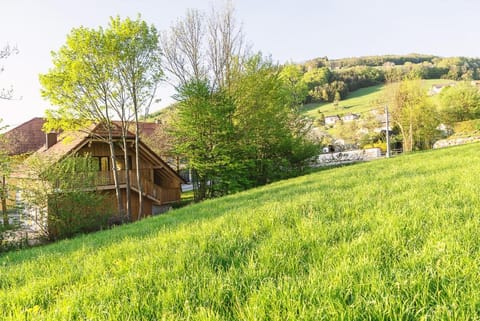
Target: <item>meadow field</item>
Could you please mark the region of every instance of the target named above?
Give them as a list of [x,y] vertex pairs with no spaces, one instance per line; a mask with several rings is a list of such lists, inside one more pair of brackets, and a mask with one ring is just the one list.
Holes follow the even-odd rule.
[[0,255],[0,320],[479,320],[480,316],[480,186],[477,179],[480,168],[480,144],[463,146],[406,155],[372,162],[325,170],[215,200],[207,201],[128,225],[46,246]]
[[[346,99],[340,101],[337,108],[333,103],[324,102],[307,104],[302,107],[302,112],[306,115],[312,118],[317,118],[320,116],[319,112],[322,112],[325,116],[334,115],[343,115],[349,113],[363,113],[376,108],[383,108],[381,101],[384,96],[384,90],[386,86],[382,84],[382,85],[373,86],[359,89],[350,93]],[[451,83],[453,80],[443,79],[430,79],[421,81],[426,90],[430,89],[433,84],[442,84]]]

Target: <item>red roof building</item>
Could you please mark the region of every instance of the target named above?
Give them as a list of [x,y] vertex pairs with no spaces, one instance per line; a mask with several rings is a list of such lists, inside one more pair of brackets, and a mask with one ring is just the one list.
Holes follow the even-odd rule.
[[17,155],[33,153],[40,148],[45,145],[46,139],[46,135],[42,129],[45,122],[44,118],[36,117],[10,130],[5,133],[5,141],[1,143],[1,148],[7,151],[8,155]]

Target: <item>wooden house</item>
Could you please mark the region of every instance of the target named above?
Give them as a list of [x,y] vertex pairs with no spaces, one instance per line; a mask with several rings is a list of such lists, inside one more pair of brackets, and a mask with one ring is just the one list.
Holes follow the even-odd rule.
[[358,114],[352,113],[348,113],[344,115],[341,118],[343,122],[351,122],[356,120],[360,118],[360,115]]
[[[121,133],[119,128],[115,127],[112,134],[115,145],[116,164],[112,164],[112,160],[108,143],[106,141],[107,131],[97,124],[90,132],[78,132],[73,138],[67,134],[59,135],[61,139],[57,141],[56,134],[52,133],[47,134],[47,142],[45,146],[37,151],[36,155],[61,159],[69,155],[83,155],[88,154],[98,162],[98,179],[96,183],[97,189],[111,195],[112,200],[114,200],[115,190],[113,175],[113,170],[116,166],[124,202],[126,202],[126,174],[130,178],[132,194],[131,200],[132,204],[132,219],[136,221],[138,212],[139,186],[136,176],[137,166],[135,159],[134,135],[130,133],[127,137],[128,147],[128,163],[130,169],[127,174],[123,151],[121,147]],[[184,181],[176,172],[145,144],[141,140],[139,146],[140,158],[141,183],[143,195],[143,215],[157,214],[159,207],[180,201],[181,185]],[[111,213],[115,212],[113,207]],[[49,139],[49,135],[54,137]]]
[[[109,144],[106,139],[108,132],[103,126],[95,125],[86,131],[66,132],[61,134],[53,133],[42,134],[45,138],[45,144],[30,156],[55,162],[59,162],[69,156],[81,156],[87,154],[98,163],[98,170],[95,180],[95,189],[101,194],[103,199],[101,211],[114,218],[119,219],[116,197],[116,190],[114,182],[114,168],[117,168],[120,189],[124,208],[126,207],[127,188],[126,183],[128,174],[130,182],[131,192],[130,197],[132,220],[138,220],[139,204],[139,185],[136,174],[137,165],[135,159],[135,135],[129,132],[127,138],[128,172],[125,162],[124,153],[121,147],[122,140],[120,127],[115,124],[112,133],[112,137],[115,144],[115,165],[112,161]],[[142,211],[144,216],[160,213],[171,204],[179,201],[181,193],[181,184],[185,182],[175,171],[144,143],[140,140],[139,147],[139,163],[141,175],[140,184],[142,188]],[[24,180],[33,179],[20,170],[13,174],[13,180]]]
[[335,123],[341,120],[340,116],[338,115],[328,115],[330,116],[325,116],[325,125],[335,125]]

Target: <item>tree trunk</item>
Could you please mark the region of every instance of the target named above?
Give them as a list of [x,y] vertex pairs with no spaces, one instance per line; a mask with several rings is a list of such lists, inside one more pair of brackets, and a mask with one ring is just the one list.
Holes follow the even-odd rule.
[[112,129],[112,125],[109,114],[107,106],[105,107],[106,123],[108,133],[108,141],[110,150],[111,162],[111,170],[113,171],[113,175],[116,195],[117,203],[118,214],[124,221],[125,214],[125,210],[123,204],[123,200],[120,188],[118,173],[116,166],[115,146],[113,140]]
[[9,221],[7,211],[7,206],[6,201],[7,195],[6,180],[5,175],[2,175],[2,183],[1,196],[2,211],[3,217],[3,224],[4,226],[8,226],[9,225]]
[[116,167],[116,160],[114,143],[112,140],[111,129],[109,129],[109,144],[111,156],[112,168],[115,187],[116,196],[117,202],[118,215],[120,215],[123,221],[123,219],[125,215],[125,210],[123,205],[123,201],[120,188],[119,182],[118,171]]
[[402,134],[403,144],[403,152],[407,152],[409,151],[408,146],[408,139],[407,134],[404,129],[404,127],[400,124],[402,123],[397,122],[395,123],[399,126],[401,134]]
[[200,177],[198,173],[194,168],[192,171],[192,179],[194,196],[194,200],[197,202],[204,200],[206,198],[207,188],[207,179],[204,177]]
[[138,219],[141,219],[143,215],[143,192],[141,180],[141,173],[139,151],[139,133],[138,112],[136,105],[135,108],[135,152],[136,170],[136,174],[137,182],[138,186],[139,200]]
[[127,220],[130,221],[132,220],[131,201],[131,190],[130,171],[131,169],[128,160],[128,149],[126,137],[126,132],[124,132],[122,137],[123,145],[124,157],[125,169],[126,191],[126,210]]

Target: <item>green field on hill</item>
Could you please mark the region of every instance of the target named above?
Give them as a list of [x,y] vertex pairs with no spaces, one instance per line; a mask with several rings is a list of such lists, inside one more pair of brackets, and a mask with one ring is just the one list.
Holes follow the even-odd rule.
[[0,256],[0,320],[474,320],[480,318],[480,187],[477,174],[480,170],[479,143],[465,146],[405,155],[399,157],[326,170],[218,199],[190,206],[136,223],[38,248],[7,253]]
[[[315,103],[304,105],[301,110],[305,114],[313,118],[318,118],[321,112],[326,116],[338,114],[341,115],[348,113],[362,113],[369,110],[382,107],[380,101],[384,94],[383,92],[386,85],[378,85],[375,86],[364,88],[351,92],[346,99],[340,101],[337,108],[333,103]],[[427,80],[421,80],[427,91],[433,84],[443,84],[452,82],[452,80],[444,79],[431,79]]]

